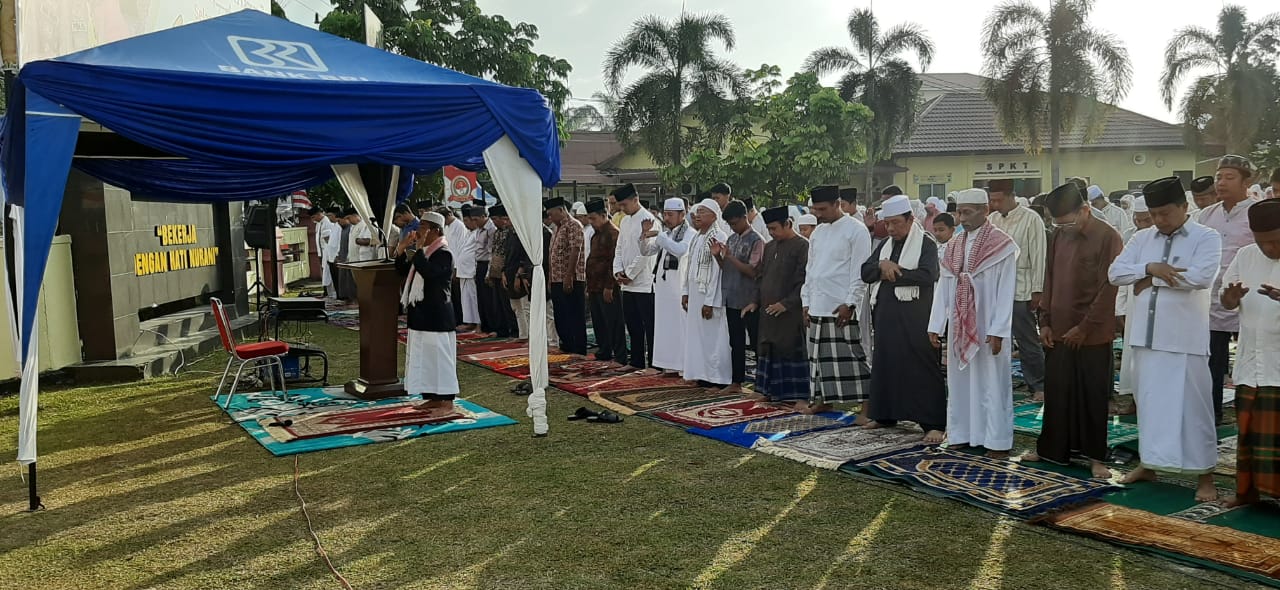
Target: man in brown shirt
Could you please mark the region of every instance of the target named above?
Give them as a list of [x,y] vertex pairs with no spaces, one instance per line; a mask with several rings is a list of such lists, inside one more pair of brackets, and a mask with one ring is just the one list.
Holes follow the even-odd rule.
[[597,345],[596,360],[613,361],[619,368],[628,363],[628,352],[620,288],[614,278],[613,263],[619,230],[611,223],[606,202],[598,199],[586,203],[587,221],[595,230],[591,240],[590,252],[585,265],[586,291]]
[[1115,305],[1117,288],[1108,281],[1108,269],[1124,247],[1119,234],[1106,222],[1095,217],[1078,186],[1070,182],[1055,189],[1046,197],[1046,205],[1054,220],[1054,230],[1048,245],[1048,257],[1041,302],[1040,335],[1046,354],[1046,372],[1042,430],[1035,452],[1024,456],[1025,461],[1048,461],[1061,464],[1068,463],[1074,451],[1090,459],[1093,478],[1109,478],[1111,474],[1102,463],[1107,453],[1107,424],[1109,400],[1113,385],[1112,343],[1115,332]]
[[547,290],[555,311],[554,321],[560,349],[566,353],[583,355],[587,354],[584,246],[584,230],[581,224],[569,214],[566,202],[561,198],[557,197],[544,201],[544,208],[554,229],[549,248],[550,256]]

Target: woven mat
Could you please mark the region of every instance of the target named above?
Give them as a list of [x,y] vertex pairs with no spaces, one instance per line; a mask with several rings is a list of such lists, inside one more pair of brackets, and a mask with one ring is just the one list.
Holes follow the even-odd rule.
[[1218,441],[1218,461],[1213,473],[1228,476],[1233,476],[1237,475],[1237,455],[1238,435],[1224,438]]
[[809,432],[845,427],[851,425],[856,416],[849,413],[827,412],[814,415],[794,415],[771,418],[709,429],[695,428],[687,429],[689,433],[709,438],[748,449],[754,448],[762,440],[776,442],[791,437],[797,437]]
[[668,409],[741,398],[736,395],[725,395],[714,389],[694,388],[678,388],[672,389],[629,391],[620,391],[590,394],[590,401],[610,410],[626,415],[634,415],[638,413],[660,411]]
[[364,407],[343,409],[285,417],[260,418],[257,423],[273,437],[283,442],[405,426],[418,426],[448,422],[467,417],[458,411],[444,416],[416,409],[418,401]]
[[565,383],[557,384],[558,388],[568,392],[583,396],[601,393],[631,391],[644,391],[678,389],[686,387],[680,380],[658,375],[641,375],[630,373],[611,377],[603,377],[597,380],[574,383]]
[[808,434],[779,441],[762,440],[753,447],[761,452],[786,458],[824,469],[837,469],[846,464],[864,460],[898,451],[920,447],[924,436],[923,432],[886,428],[870,430],[855,427]]
[[1044,523],[1055,528],[1129,545],[1145,547],[1184,555],[1272,578],[1280,578],[1280,540],[1224,527],[1161,515],[1107,503],[1096,503],[1091,505],[1049,517]]
[[509,356],[529,355],[527,344],[511,341],[497,341],[487,342],[458,343],[458,358],[464,360],[473,362]]
[[1117,487],[1108,483],[1081,479],[1012,462],[943,449],[925,449],[897,453],[864,462],[860,467],[877,475],[900,480],[934,493],[1021,518],[1026,518],[1098,498]]
[[[496,371],[504,369],[511,369],[523,367],[528,367],[530,361],[530,357],[526,355],[521,355],[480,361],[480,364]],[[547,363],[563,363],[576,359],[575,355],[561,354],[548,354]]]
[[796,413],[789,407],[739,399],[653,412],[652,416],[658,419],[691,427],[707,429],[721,427],[745,422]]

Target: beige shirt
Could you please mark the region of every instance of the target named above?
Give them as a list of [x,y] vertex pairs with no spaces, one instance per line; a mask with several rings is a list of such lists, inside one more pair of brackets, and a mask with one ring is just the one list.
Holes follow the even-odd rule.
[[1015,301],[1030,301],[1033,293],[1042,293],[1043,289],[1047,252],[1045,227],[1042,218],[1035,212],[1025,207],[1018,206],[1006,215],[997,212],[988,217],[994,225],[1009,235],[1020,249],[1017,261]]

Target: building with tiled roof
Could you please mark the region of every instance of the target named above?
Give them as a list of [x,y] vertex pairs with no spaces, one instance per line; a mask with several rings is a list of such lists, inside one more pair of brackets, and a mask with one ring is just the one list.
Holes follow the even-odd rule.
[[[1023,145],[1006,141],[997,128],[995,107],[982,95],[982,76],[962,74],[922,74],[922,108],[912,133],[895,146],[893,163],[906,170],[892,175],[892,181],[915,197],[943,196],[951,191],[980,186],[995,178],[1013,178],[1019,195],[1033,195],[1050,190],[1052,167],[1047,144],[1041,154],[1027,154]],[[1061,179],[1081,175],[1107,191],[1137,188],[1148,180],[1177,174],[1189,182],[1195,168],[1196,152],[1185,144],[1180,127],[1116,107],[1110,108],[1102,135],[1086,144],[1082,128],[1067,134],[1061,140]],[[878,185],[888,184],[889,179],[877,177]]]

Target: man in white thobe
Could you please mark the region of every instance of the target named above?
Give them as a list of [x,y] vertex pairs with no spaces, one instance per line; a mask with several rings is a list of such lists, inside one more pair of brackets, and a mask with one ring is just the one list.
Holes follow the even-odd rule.
[[465,231],[458,245],[449,242],[450,251],[454,252],[455,274],[458,281],[461,300],[462,322],[461,331],[465,332],[479,329],[480,325],[478,294],[475,281],[476,259],[475,239],[480,228],[475,227],[474,219],[471,215],[471,206],[464,206],[461,212],[463,219],[460,223]]
[[726,386],[732,381],[732,368],[728,326],[721,285],[722,269],[713,254],[727,242],[728,236],[717,227],[715,221],[721,217],[719,206],[714,200],[707,200],[694,207],[694,214],[699,217],[699,232],[691,238],[687,259],[688,269],[683,291],[682,306],[689,311],[685,325],[685,342],[683,366],[684,378],[689,381]]
[[[1130,337],[1133,317],[1136,312],[1134,305],[1133,285],[1129,285],[1118,288],[1117,305],[1118,322],[1123,326],[1123,345],[1117,392],[1123,395],[1130,395],[1134,394],[1132,369],[1133,365],[1133,353],[1131,347]],[[1144,196],[1137,196],[1134,201],[1132,207],[1135,234],[1154,225]]]
[[310,211],[312,219],[315,225],[315,251],[319,257],[322,270],[322,286],[329,297],[335,297],[334,283],[329,264],[330,260],[328,256],[329,243],[340,230],[336,222],[331,219],[333,214],[315,206]]
[[661,370],[665,373],[679,373],[683,370],[685,327],[687,313],[682,306],[683,287],[682,280],[685,265],[685,256],[694,233],[685,222],[685,203],[682,198],[674,197],[665,200],[663,210],[663,223],[665,230],[657,230],[651,222],[642,223],[644,239],[653,239],[652,245],[644,247],[643,254],[656,256],[654,293],[655,299],[655,317],[653,351],[653,367]]
[[746,197],[742,199],[747,209],[748,213],[747,219],[752,229],[762,236],[764,243],[772,242],[772,238],[769,234],[766,223],[755,205],[753,197]]
[[350,242],[348,246],[348,262],[357,262],[373,260],[376,256],[376,249],[373,245],[372,234],[372,226],[358,214],[350,216],[354,222],[348,238]]
[[644,369],[652,363],[655,313],[653,284],[654,280],[653,269],[654,255],[645,255],[645,250],[652,250],[652,240],[643,238],[645,220],[656,223],[652,214],[639,203],[634,185],[629,184],[612,192],[622,213],[613,263],[614,276],[622,291],[624,314],[629,340],[629,364],[636,369]]
[[949,393],[947,417],[947,441],[950,446],[985,447],[990,458],[1006,459],[1013,442],[1012,373],[1010,343],[1014,299],[1016,290],[1018,246],[1011,237],[988,222],[989,198],[984,189],[966,189],[957,193],[957,216],[964,230],[947,243],[940,261],[940,278],[935,292],[929,327],[930,340],[937,349],[941,347],[940,337],[945,331],[948,338],[947,378]]
[[[443,207],[437,211],[445,218],[444,236],[450,251],[460,254],[469,237],[469,229],[455,216],[452,207]],[[467,331],[471,328],[464,325],[460,279],[455,275],[452,280],[452,289],[453,305],[455,312],[455,321],[460,331]],[[458,261],[455,254],[455,273]]]
[[1093,213],[1095,217],[1103,220],[1123,237],[1132,233],[1132,222],[1127,212],[1114,204],[1098,185],[1090,185],[1087,190],[1091,206],[1095,209]]
[[1126,476],[1123,483],[1154,479],[1156,471],[1197,474],[1200,478],[1195,500],[1205,502],[1217,499],[1212,472],[1217,463],[1216,436],[1212,399],[1212,380],[1208,366],[1210,290],[1219,271],[1222,238],[1215,230],[1189,221],[1185,192],[1177,176],[1152,181],[1143,188],[1145,202],[1156,226],[1137,232],[1109,268],[1109,280],[1117,286],[1133,285],[1133,309],[1126,338],[1133,356],[1132,373],[1138,414],[1140,467]]

